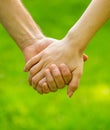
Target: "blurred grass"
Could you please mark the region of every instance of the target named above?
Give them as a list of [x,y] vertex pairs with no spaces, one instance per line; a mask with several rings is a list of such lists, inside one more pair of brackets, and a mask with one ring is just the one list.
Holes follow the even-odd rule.
[[[89,59],[84,68],[84,74],[81,81],[80,87],[74,95],[72,99],[69,99],[66,94],[66,88],[57,92],[58,93],[41,96],[36,93],[32,88],[30,88],[27,82],[27,74],[23,73],[24,60],[22,54],[13,41],[9,36],[2,26],[0,24],[0,50],[1,54],[0,65],[0,129],[3,130],[109,130],[110,128],[110,91],[110,72],[109,68],[110,64],[110,58],[109,54],[110,46],[109,41],[110,43],[110,22],[107,22],[104,26],[96,35],[90,43],[85,52],[89,55]],[[23,0],[24,4],[32,15],[35,20],[40,26],[45,34],[48,36],[54,37],[59,39],[63,37],[69,29],[78,19],[86,8],[90,1],[88,0],[71,0],[67,1],[63,0],[57,0],[53,1],[49,0],[46,1],[42,0],[38,1],[32,0],[31,1]]]

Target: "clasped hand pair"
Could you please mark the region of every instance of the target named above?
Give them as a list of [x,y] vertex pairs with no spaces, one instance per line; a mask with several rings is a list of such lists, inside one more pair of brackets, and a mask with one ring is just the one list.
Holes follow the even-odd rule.
[[[77,49],[77,46],[74,46],[72,49],[68,42],[66,38],[62,39],[63,40],[58,40],[44,37],[40,39],[32,45],[25,49],[25,52],[29,52],[28,53],[29,57],[26,57],[26,59],[27,63],[26,63],[24,71],[26,72],[29,71],[29,82],[33,87],[35,89],[41,94],[45,93],[54,92],[65,87],[65,85],[68,85],[67,93],[70,98],[78,87],[83,71],[83,67],[84,61],[88,60],[87,59],[87,56],[83,54],[80,54]],[[30,53],[29,51],[30,49]]]

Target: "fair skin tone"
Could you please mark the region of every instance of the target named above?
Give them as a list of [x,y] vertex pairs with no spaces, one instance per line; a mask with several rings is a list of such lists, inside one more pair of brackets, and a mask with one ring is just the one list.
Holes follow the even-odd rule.
[[[11,36],[15,41],[23,53],[24,57],[26,62],[31,58],[43,50],[48,46],[54,42],[57,41],[56,39],[48,38],[44,36],[42,32],[41,32],[39,28],[33,20],[29,13],[27,11],[22,4],[20,0],[0,0],[0,21],[5,28]],[[67,66],[65,64],[64,67],[61,68],[66,70],[64,71],[66,72],[68,77],[67,80],[67,84],[71,79],[71,73]],[[84,60],[88,59],[86,58],[88,57],[84,56]],[[44,91],[45,93],[47,92],[45,91]],[[62,74],[64,73],[63,71]]]
[[61,82],[62,85],[62,79],[60,80],[61,75],[57,67],[57,65],[62,73],[64,71],[60,68],[65,64],[70,68],[72,75],[72,79],[70,83],[69,84],[67,92],[70,98],[78,87],[83,71],[83,53],[85,49],[89,42],[96,33],[104,24],[110,17],[110,0],[93,0],[88,7],[82,16],[78,21],[69,31],[65,37],[61,40],[57,41],[52,44],[39,54],[31,59],[32,60],[29,60],[25,67],[25,71],[29,71],[30,69],[30,76],[29,80],[35,89],[42,93],[44,88],[48,89],[48,88],[54,91],[56,90],[56,86],[55,83],[57,83]]
[[5,1],[0,0],[0,21],[5,28],[9,33],[11,36],[15,41],[23,53],[26,61],[27,61],[33,56],[41,51],[49,45],[55,39],[46,38],[42,33],[39,28],[35,23],[30,15],[27,11],[23,6],[20,0],[3,0]]

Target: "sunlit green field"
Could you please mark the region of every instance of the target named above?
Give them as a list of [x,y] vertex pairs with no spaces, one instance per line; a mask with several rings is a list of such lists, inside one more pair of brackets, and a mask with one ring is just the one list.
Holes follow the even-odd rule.
[[[25,64],[22,53],[1,25],[0,26],[0,82],[0,130],[110,130],[110,53],[110,20],[101,29],[92,40],[86,50],[86,53],[89,57],[88,62],[86,62],[84,68],[84,72],[79,88],[71,99],[68,98],[66,93],[67,87],[57,92],[46,95],[40,95],[34,90],[29,86],[27,81],[28,75],[23,72],[23,68]],[[55,37],[53,38],[61,39],[67,32],[70,28],[78,19],[84,11],[91,0],[55,0],[37,0],[23,0],[24,4],[31,14],[36,22],[37,22],[46,36]]]

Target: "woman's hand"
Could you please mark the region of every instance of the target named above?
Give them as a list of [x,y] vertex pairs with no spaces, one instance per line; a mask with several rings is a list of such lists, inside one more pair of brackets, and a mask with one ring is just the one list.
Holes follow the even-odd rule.
[[[83,64],[84,58],[87,59],[87,57],[82,54],[79,53],[76,46],[75,46],[72,48],[68,45],[64,39],[62,40],[56,41],[54,42],[50,45],[43,51],[28,61],[25,67],[25,71],[30,71],[29,81],[32,85],[39,93],[43,93],[43,89],[45,86],[46,90],[56,91],[57,89],[58,82],[61,81],[60,88],[63,88],[66,82],[65,81],[64,75],[62,76],[63,78],[59,80],[59,77],[61,77],[61,73],[59,72],[64,72],[64,73],[66,72],[61,70],[63,70],[61,66],[67,65],[69,69],[66,69],[71,71],[67,71],[66,77],[69,77],[68,80],[69,78],[68,82],[72,79],[70,83],[69,82],[68,93],[69,97],[71,97],[73,93],[78,87],[83,71]],[[46,84],[46,78],[47,80],[48,81]],[[53,78],[54,74],[56,76]],[[57,68],[58,65],[59,69]],[[55,66],[56,64],[57,66]],[[72,72],[72,76],[71,74]],[[53,70],[53,73],[52,72]],[[52,75],[53,74],[53,77]],[[46,74],[46,77],[45,76]],[[51,76],[51,79],[50,77]]]

